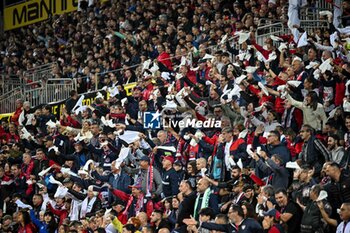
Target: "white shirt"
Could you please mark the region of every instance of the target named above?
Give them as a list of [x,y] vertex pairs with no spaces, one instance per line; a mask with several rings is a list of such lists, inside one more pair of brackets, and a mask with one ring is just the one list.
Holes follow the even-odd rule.
[[225,154],[225,164],[228,171],[230,170],[231,166],[230,161],[229,163],[230,153],[230,148],[232,144],[233,140],[232,138],[231,141],[227,143],[226,143],[224,152]]
[[350,224],[349,224],[350,222],[347,222],[346,226],[345,224],[345,230],[344,227],[344,221],[340,223],[337,228],[336,233],[350,233]]

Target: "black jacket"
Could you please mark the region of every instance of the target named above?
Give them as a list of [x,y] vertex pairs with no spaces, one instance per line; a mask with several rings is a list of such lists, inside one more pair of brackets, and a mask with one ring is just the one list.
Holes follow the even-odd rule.
[[338,214],[336,212],[337,209],[340,208],[341,204],[345,202],[350,202],[350,174],[347,170],[342,170],[341,173],[339,182],[332,181],[324,187],[328,194],[328,200],[329,202],[332,206],[332,216],[330,217],[338,218]]
[[250,218],[247,218],[242,221],[242,223],[238,226],[238,230],[237,227],[233,224],[226,224],[206,223],[202,223],[201,227],[206,229],[219,231],[224,232],[237,233],[235,232],[244,233],[263,233],[264,231],[261,225],[255,220]]
[[187,196],[184,196],[184,200],[181,203],[179,207],[178,217],[177,220],[177,224],[180,226],[185,225],[183,222],[184,219],[189,218],[192,216],[193,216],[194,208],[196,198],[196,194],[193,190],[193,192]]
[[171,169],[167,171],[163,171],[162,177],[163,191],[164,197],[168,197],[173,196],[178,194],[179,190],[179,180],[177,172],[172,168]]

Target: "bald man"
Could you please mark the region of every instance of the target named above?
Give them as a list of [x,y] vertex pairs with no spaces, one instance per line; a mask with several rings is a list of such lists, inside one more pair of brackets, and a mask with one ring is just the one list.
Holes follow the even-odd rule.
[[214,211],[214,215],[215,214],[219,213],[219,207],[218,205],[219,203],[217,195],[213,193],[210,187],[210,184],[208,180],[202,178],[198,181],[197,186],[197,197],[195,203],[194,212],[194,216],[197,221],[199,218],[199,214],[198,216],[199,211],[203,208],[211,207]]
[[347,202],[342,204],[339,210],[340,219],[343,221],[338,225],[336,233],[337,232],[350,232],[350,224],[348,224],[350,219],[350,203]]

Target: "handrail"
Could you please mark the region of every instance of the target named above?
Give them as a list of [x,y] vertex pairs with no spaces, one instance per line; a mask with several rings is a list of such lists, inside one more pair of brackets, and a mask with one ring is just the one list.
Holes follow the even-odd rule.
[[300,20],[300,27],[306,31],[308,33],[310,33],[314,31],[316,27],[317,28],[321,29],[325,29],[329,28],[329,24],[327,20],[312,20],[314,21],[308,20]]
[[265,39],[270,36],[273,35],[278,35],[285,34],[286,30],[283,23],[282,22],[278,22],[278,23],[271,24],[269,25],[265,25],[257,28],[255,35],[256,41],[257,43],[262,45],[263,44]]
[[320,0],[316,1],[316,8],[320,10],[331,10],[331,11],[333,10],[333,6],[328,2],[325,0]]
[[[21,87],[18,87],[13,89],[9,92],[15,92],[13,93],[21,92]],[[0,95],[0,100],[5,98],[9,96],[8,95],[7,93],[5,94]]]
[[[269,36],[272,35],[278,35],[282,34],[291,33],[290,32],[289,28],[284,25],[282,21],[276,23],[268,25],[261,26],[257,28],[255,36],[258,44],[262,44],[264,40],[265,39]],[[329,28],[329,24],[327,20],[323,20],[317,19],[319,20],[313,20],[301,19],[300,22],[300,27],[306,31],[306,32],[311,33],[316,28],[325,28],[323,29]]]
[[34,71],[39,71],[43,68],[48,67],[50,67],[51,69],[52,65],[57,65],[57,62],[51,62],[53,63],[48,63],[37,66],[32,68],[25,71],[24,73]]
[[0,111],[1,113],[5,113],[14,112],[16,109],[16,100],[19,99],[23,99],[23,95],[21,89],[21,87],[19,87],[12,90],[10,96],[9,94],[1,95],[0,98]]

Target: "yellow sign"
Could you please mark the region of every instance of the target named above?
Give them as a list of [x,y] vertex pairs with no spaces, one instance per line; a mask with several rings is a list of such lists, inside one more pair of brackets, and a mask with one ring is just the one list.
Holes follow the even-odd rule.
[[50,15],[57,15],[77,10],[78,6],[78,0],[30,0],[30,1],[4,8],[4,29],[5,31],[21,27],[42,21],[48,19]]
[[12,116],[14,113],[6,113],[4,114],[0,114],[0,120],[4,120],[4,119],[9,122],[10,122],[10,120]]
[[126,92],[127,96],[131,96],[132,95],[132,91],[134,87],[135,87],[137,83],[135,82],[127,84],[124,85],[124,89]]

